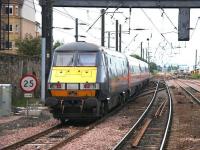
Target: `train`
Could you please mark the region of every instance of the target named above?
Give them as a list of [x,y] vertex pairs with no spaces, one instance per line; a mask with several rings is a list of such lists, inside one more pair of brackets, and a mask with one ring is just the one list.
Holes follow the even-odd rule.
[[48,80],[48,89],[49,95],[45,102],[48,107],[55,118],[59,119],[63,122],[67,119],[96,118],[103,116],[118,105],[125,103],[130,96],[134,95],[142,86],[148,82],[150,77],[149,68],[147,63],[122,53],[107,49],[107,48],[99,46],[95,44],[86,42],[74,42],[65,44],[55,49],[54,52]]

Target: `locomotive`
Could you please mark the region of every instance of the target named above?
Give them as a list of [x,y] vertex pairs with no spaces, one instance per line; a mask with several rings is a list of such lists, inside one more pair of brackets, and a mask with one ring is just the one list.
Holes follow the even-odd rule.
[[48,81],[48,86],[49,96],[45,102],[47,106],[49,106],[51,112],[55,118],[60,119],[63,123],[66,119],[89,118],[96,118],[104,115],[110,110],[116,106],[125,102],[129,96],[133,95],[136,91],[140,89],[149,79],[150,75],[149,73],[148,64],[142,61],[137,59],[118,52],[109,50],[103,47],[98,46],[94,44],[85,42],[75,42],[63,45],[55,49],[53,57],[50,71]]

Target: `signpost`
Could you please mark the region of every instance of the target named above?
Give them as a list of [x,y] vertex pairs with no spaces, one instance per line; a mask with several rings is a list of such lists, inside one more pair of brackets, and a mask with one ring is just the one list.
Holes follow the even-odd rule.
[[24,97],[27,98],[27,117],[28,115],[28,98],[32,98],[33,96],[32,91],[33,93],[38,85],[38,82],[36,77],[35,76],[30,74],[27,74],[23,76],[20,80],[20,87],[24,93]]

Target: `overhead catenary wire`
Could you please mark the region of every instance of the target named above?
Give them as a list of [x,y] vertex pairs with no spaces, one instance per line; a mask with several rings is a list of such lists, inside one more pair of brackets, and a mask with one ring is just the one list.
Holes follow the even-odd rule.
[[[53,8],[54,11],[59,14],[65,17],[69,18],[73,20],[75,20],[76,17],[73,16],[68,13],[65,8],[62,9],[66,12],[64,12],[56,8]],[[93,27],[94,25],[98,20],[99,19],[102,17],[100,16],[89,28],[89,30],[95,27]],[[88,34],[92,37],[96,39],[101,39],[93,35],[89,34],[88,29],[86,32],[88,32]],[[86,24],[85,22],[81,20],[81,22],[85,23],[88,27],[89,26],[87,22]],[[33,2],[30,0],[26,0],[24,1]],[[37,3],[34,4],[39,6],[41,6]],[[29,6],[30,8],[35,9],[33,7]],[[36,11],[40,13],[42,12],[40,11]],[[99,30],[101,29],[99,28],[95,28]],[[110,8],[108,7],[107,7],[106,10]],[[39,2],[39,0],[37,0],[35,1]],[[83,29],[82,26],[81,28]]]
[[125,50],[129,47],[132,42],[136,40],[134,39],[139,35],[138,34],[134,35],[134,36],[128,44],[126,45]]
[[[68,18],[72,19],[74,22],[75,20],[77,18],[69,14],[65,8],[62,9],[66,12],[64,12],[58,9],[54,8],[52,9],[61,15]],[[89,35],[96,39],[100,39],[99,38],[95,36],[88,33]],[[88,26],[89,26],[87,22],[86,24],[83,20],[80,21],[84,23]],[[79,18],[79,20],[80,20],[80,19]],[[82,27],[81,26],[81,28],[82,28]]]
[[166,40],[168,44],[171,44],[164,35],[160,32],[158,28],[154,23],[152,20],[144,10],[145,9],[141,9],[144,14],[146,17],[151,23],[158,33]]
[[87,30],[86,32],[88,32],[96,23],[106,12],[109,8],[106,8],[104,13],[99,16],[93,23]]
[[[113,2],[110,1],[107,6],[107,7],[104,12],[104,13],[100,15],[88,29],[86,32],[88,32],[96,23],[105,13],[106,15],[106,11],[109,9],[110,5],[112,5]],[[116,10],[119,8],[120,8],[121,5],[120,4]]]
[[[69,12],[67,15],[67,12],[64,12],[59,10],[55,8],[52,9],[54,10],[61,14],[62,15],[68,17],[66,18],[71,18],[72,19],[76,17],[73,16],[69,16]],[[95,28],[93,27],[95,26],[91,27],[91,28]],[[129,46],[131,44],[130,42]],[[128,47],[127,45],[126,49]],[[93,37],[96,38],[98,37]],[[166,39],[165,37],[164,39]],[[161,33],[160,32],[160,34],[161,34]],[[132,42],[133,42],[133,41],[132,40]]]
[[165,13],[165,15],[170,22],[176,31],[177,29],[177,28],[169,17],[163,8],[161,8],[161,9],[163,13],[164,15]]
[[111,20],[113,18],[115,13],[119,8],[116,8],[111,16]]
[[198,16],[195,26],[191,35],[191,39],[192,39],[195,32],[200,18]]

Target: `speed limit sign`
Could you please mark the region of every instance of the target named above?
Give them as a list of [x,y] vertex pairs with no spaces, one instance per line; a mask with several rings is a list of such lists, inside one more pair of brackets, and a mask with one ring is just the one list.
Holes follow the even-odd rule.
[[37,81],[36,77],[34,75],[30,75],[28,74],[24,76],[23,76],[20,81],[20,87],[24,92],[29,93],[33,92],[36,88],[38,84]]

